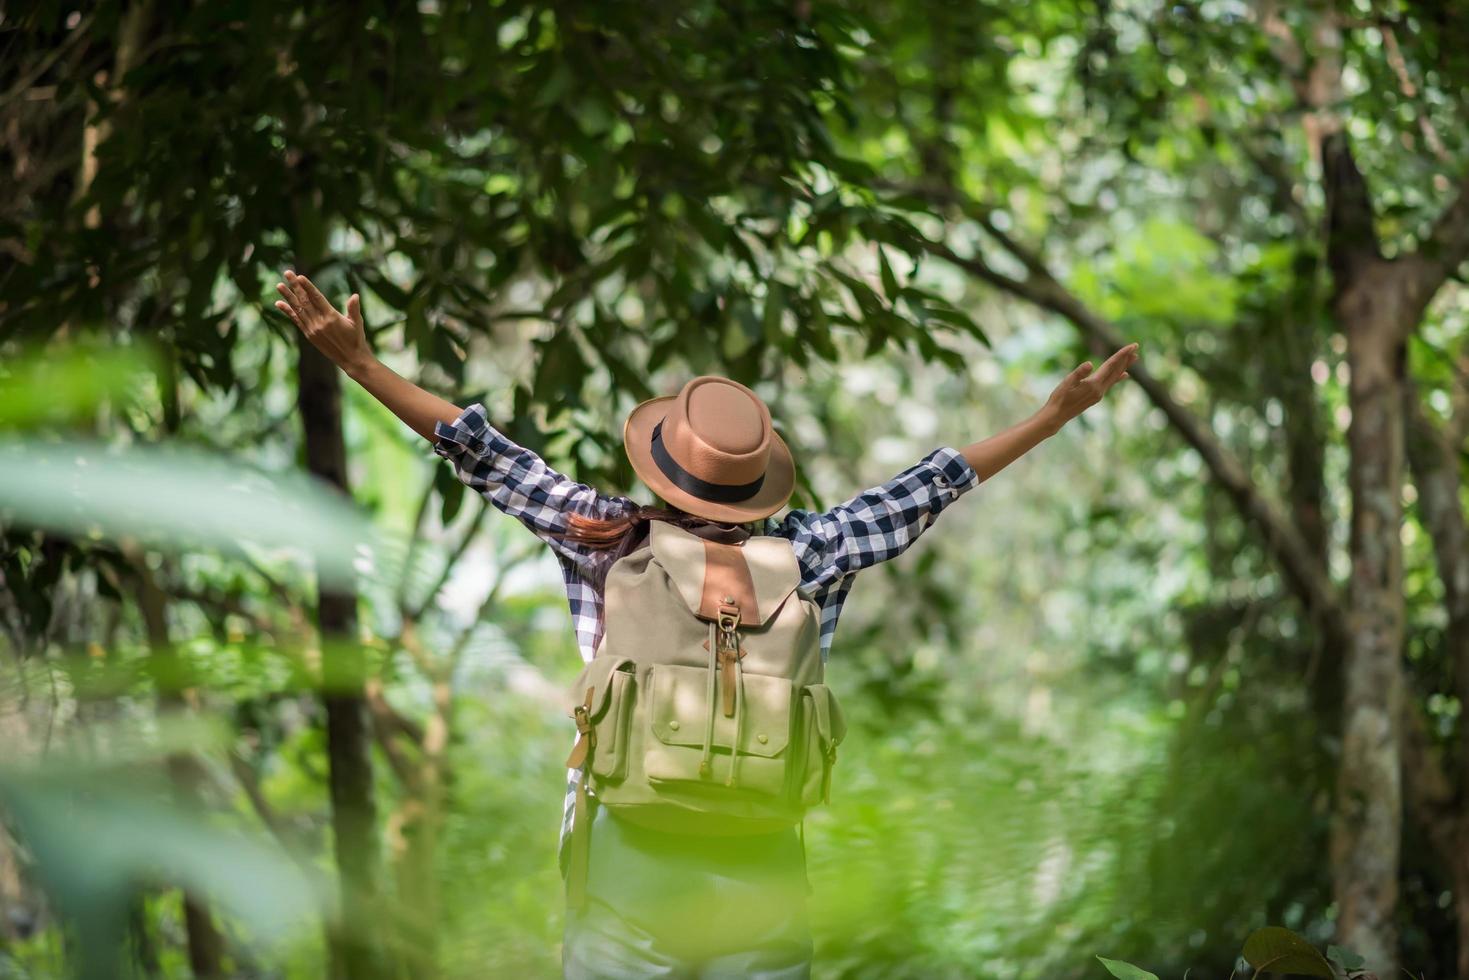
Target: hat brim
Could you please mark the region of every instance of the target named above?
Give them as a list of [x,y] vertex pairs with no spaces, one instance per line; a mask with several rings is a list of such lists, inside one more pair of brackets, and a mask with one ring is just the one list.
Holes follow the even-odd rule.
[[761,487],[750,499],[733,503],[710,502],[681,489],[664,475],[653,459],[651,441],[653,429],[664,417],[677,396],[663,396],[642,402],[629,414],[624,427],[624,446],[634,471],[662,499],[688,513],[710,520],[741,523],[762,519],[775,513],[787,503],[794,489],[795,475],[793,458],[787,445],[773,429],[770,457]]

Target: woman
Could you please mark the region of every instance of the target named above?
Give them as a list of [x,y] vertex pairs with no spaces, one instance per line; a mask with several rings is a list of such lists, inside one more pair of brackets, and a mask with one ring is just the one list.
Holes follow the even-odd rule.
[[[462,409],[415,386],[375,359],[365,338],[357,293],[339,313],[309,280],[287,269],[276,306],[301,329],[310,342],[454,464],[459,479],[542,538],[558,554],[582,658],[591,661],[604,625],[602,584],[612,563],[646,540],[651,520],[669,521],[715,541],[736,542],[753,533],[787,538],[798,559],[801,591],[820,607],[820,644],[823,661],[855,572],[901,554],[951,501],[1014,461],[1100,399],[1138,357],[1136,343],[1116,351],[1097,372],[1088,361],[1071,372],[1032,417],[962,449],[938,448],[882,486],[874,487],[820,515],[795,509],[776,521],[792,490],[794,467],[788,450],[770,425],[769,412],[751,389],[718,377],[695,378],[675,397],[650,400],[635,408],[624,429],[625,446],[637,474],[665,503],[651,508],[570,480],[491,425],[481,404]],[[714,841],[631,826],[599,807],[592,822],[585,896],[568,915],[562,960],[566,977],[808,977],[812,944],[806,920],[804,851],[795,830]],[[566,843],[578,773],[571,772],[561,839]]]

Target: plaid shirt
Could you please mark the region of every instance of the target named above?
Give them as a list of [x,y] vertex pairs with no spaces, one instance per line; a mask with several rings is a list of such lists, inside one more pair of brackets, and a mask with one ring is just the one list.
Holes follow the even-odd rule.
[[[838,617],[858,571],[902,554],[950,502],[979,483],[979,477],[958,450],[946,447],[935,450],[882,485],[869,489],[823,513],[792,509],[782,519],[765,518],[763,533],[790,540],[801,571],[800,591],[821,608],[820,646],[823,661],[827,660]],[[611,555],[558,536],[567,529],[566,513],[574,511],[588,516],[614,517],[637,505],[631,498],[605,494],[559,473],[534,452],[513,442],[489,423],[482,403],[468,406],[452,424],[436,423],[434,453],[452,462],[459,480],[541,537],[558,555],[582,660],[591,661],[603,628],[603,596],[587,575]],[[561,833],[565,842],[579,771],[570,771]]]

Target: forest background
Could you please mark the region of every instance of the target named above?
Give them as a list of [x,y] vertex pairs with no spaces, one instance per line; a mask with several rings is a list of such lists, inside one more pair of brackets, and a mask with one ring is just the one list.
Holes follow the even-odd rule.
[[1457,2],[759,0],[736,3],[37,2],[0,10],[0,976],[554,976],[562,911],[554,848],[568,730],[559,691],[579,667],[553,559],[320,356],[270,306],[283,268],[307,272],[339,303],[359,291],[375,348],[393,367],[461,405],[482,400],[505,431],[577,478],[619,491],[634,485],[617,440],[628,407],[697,373],[727,373],[762,392],[802,465],[796,506],[830,506],[938,447],[972,442],[1030,414],[1068,367],[1137,339],[1143,358],[1109,401],[970,494],[903,558],[861,577],[839,631],[830,674],[854,721],[829,808],[807,822],[821,977],[1100,977],[1094,953],[1133,961],[1165,976],[1228,977],[1245,934],[1267,923],[1358,950],[1379,973],[1469,979],[1469,556],[1463,481],[1469,409],[1469,7]]

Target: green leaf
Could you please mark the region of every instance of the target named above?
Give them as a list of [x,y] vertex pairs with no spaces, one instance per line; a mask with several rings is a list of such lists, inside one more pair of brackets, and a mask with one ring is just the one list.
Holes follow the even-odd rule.
[[251,553],[254,549],[284,552],[311,560],[325,583],[353,584],[359,559],[386,570],[395,559],[363,510],[328,484],[298,471],[268,473],[242,464],[238,459],[179,446],[138,446],[123,448],[77,438],[60,443],[6,438],[0,441],[0,509],[9,511],[11,522],[77,536],[116,540],[128,537],[176,553],[211,547],[227,554]]
[[386,303],[399,310],[406,309],[412,299],[410,291],[401,287],[376,270],[366,266],[358,267],[358,273],[371,290]]
[[1246,939],[1242,952],[1243,957],[1259,972],[1269,971],[1277,973],[1319,977],[1331,980],[1334,976],[1330,963],[1318,950],[1302,937],[1283,927],[1265,927],[1255,931]]
[[571,88],[573,79],[570,70],[565,61],[557,61],[551,71],[550,76],[545,82],[531,104],[538,108],[543,109],[557,102],[565,96]]
[[899,294],[899,288],[896,278],[886,254],[886,250],[879,245],[878,250],[881,279],[886,297],[891,304]]
[[853,298],[866,315],[873,315],[884,309],[883,305],[875,292],[865,281],[835,269],[829,271],[846,287]]
[[982,328],[978,326],[968,314],[953,307],[929,305],[923,308],[925,316],[959,328],[977,339],[988,348],[992,345],[987,335]]
[[158,794],[146,792],[135,776],[54,764],[46,772],[0,769],[0,801],[34,861],[34,872],[77,931],[80,976],[118,976],[113,958],[123,936],[127,905],[139,882],[162,879],[204,897],[266,938],[284,938],[314,929],[326,890],[270,842],[219,827],[199,814],[159,802]]
[[440,466],[435,469],[434,482],[442,500],[441,511],[441,519],[444,526],[450,524],[461,508],[465,498],[465,484],[458,480],[452,467]]
[[721,347],[721,351],[726,358],[733,359],[737,358],[749,350],[753,343],[761,339],[760,324],[755,315],[753,306],[746,296],[738,296],[731,302],[730,315],[724,329]]
[[38,347],[8,361],[0,379],[5,394],[0,403],[0,425],[19,428],[60,421],[71,422],[86,418],[100,403],[114,399],[125,400],[134,395],[144,380],[140,377],[160,370],[159,352],[155,346],[114,347],[99,339],[87,337],[67,348],[52,351]]
[[1366,964],[1365,958],[1350,949],[1333,944],[1328,946],[1327,958],[1344,971],[1365,969]]
[[1124,961],[1109,959],[1098,955],[1097,958],[1112,975],[1120,980],[1160,980],[1156,975]]
[[872,325],[867,332],[867,341],[863,352],[863,357],[872,357],[881,351],[887,346],[890,336],[880,325]]
[[786,302],[786,286],[778,281],[772,281],[768,284],[762,319],[762,331],[767,344],[778,345],[782,342],[781,325],[782,315]]

